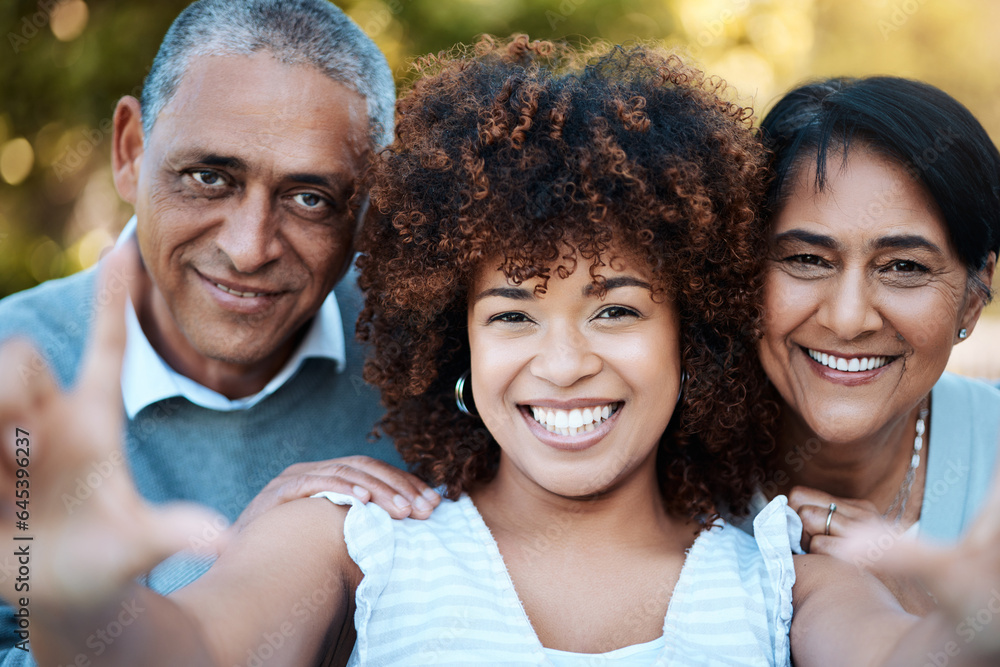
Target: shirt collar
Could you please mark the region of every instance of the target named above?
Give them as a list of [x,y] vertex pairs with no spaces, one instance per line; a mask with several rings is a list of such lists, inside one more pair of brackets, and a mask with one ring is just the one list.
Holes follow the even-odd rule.
[[[167,364],[154,349],[143,332],[131,302],[127,304],[126,317],[127,340],[121,378],[124,406],[129,419],[133,419],[140,410],[159,401],[179,396],[205,408],[221,411],[249,409],[276,391],[297,372],[306,359],[317,357],[335,360],[339,373],[346,365],[345,341],[341,316],[335,294],[331,291],[310,323],[304,337],[288,361],[261,391],[249,396],[232,400],[179,373]],[[133,216],[122,231],[116,245],[121,243],[135,233],[137,217]]]

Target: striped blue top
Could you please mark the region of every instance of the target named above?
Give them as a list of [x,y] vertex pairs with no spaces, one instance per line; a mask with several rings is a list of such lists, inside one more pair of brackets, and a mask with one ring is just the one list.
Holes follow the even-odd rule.
[[754,537],[728,524],[701,532],[689,550],[664,619],[662,640],[601,654],[578,654],[544,648],[535,634],[517,596],[495,541],[470,498],[464,495],[457,501],[444,500],[428,520],[393,520],[380,508],[337,493],[317,494],[341,505],[351,505],[343,528],[349,553],[365,575],[355,593],[357,639],[349,665],[597,665],[790,665],[789,631],[792,613],[792,589],[795,579],[791,545],[797,543],[802,524],[780,496],[756,517]]

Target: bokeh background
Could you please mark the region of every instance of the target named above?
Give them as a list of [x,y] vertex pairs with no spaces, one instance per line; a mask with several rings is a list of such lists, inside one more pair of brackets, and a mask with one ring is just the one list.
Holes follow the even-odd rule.
[[[410,57],[444,49],[484,32],[502,35],[525,31],[534,38],[605,39],[618,43],[637,39],[656,40],[685,50],[709,72],[725,77],[742,103],[751,103],[761,116],[783,91],[808,78],[835,75],[891,74],[926,80],[960,99],[983,123],[995,141],[1000,137],[1000,3],[993,0],[336,0],[384,50],[400,82],[407,79]],[[119,96],[137,94],[163,34],[189,0],[3,0],[0,10],[0,274],[0,297],[92,265],[112,242],[132,212],[115,194],[110,172],[111,113]],[[991,305],[972,338],[955,349],[950,368],[974,376],[1000,378],[1000,302]]]

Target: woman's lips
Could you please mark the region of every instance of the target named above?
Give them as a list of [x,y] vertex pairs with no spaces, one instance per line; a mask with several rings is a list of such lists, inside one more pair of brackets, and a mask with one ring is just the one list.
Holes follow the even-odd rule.
[[832,353],[799,346],[809,366],[820,376],[835,383],[847,386],[854,386],[868,383],[876,379],[886,372],[900,356],[896,355],[863,355],[839,356]]
[[[623,401],[600,403],[568,410],[528,404],[518,406],[523,417],[533,435],[545,444],[563,451],[579,451],[589,448],[604,438],[614,426],[624,406]],[[590,410],[590,421],[582,424],[585,410]],[[545,411],[541,421],[534,417],[537,411]],[[576,424],[577,419],[582,422],[579,426],[568,426],[569,422]],[[568,421],[566,426],[556,426],[564,420]],[[607,408],[607,417],[604,417],[605,408]],[[595,418],[595,408],[598,414]]]

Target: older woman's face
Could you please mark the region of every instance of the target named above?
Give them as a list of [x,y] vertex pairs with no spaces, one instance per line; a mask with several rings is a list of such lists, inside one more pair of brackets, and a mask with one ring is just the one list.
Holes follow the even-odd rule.
[[504,452],[499,475],[527,491],[538,490],[568,497],[585,496],[614,488],[641,471],[653,472],[656,448],[673,412],[680,381],[680,352],[677,316],[670,300],[651,297],[651,277],[640,266],[617,260],[600,269],[608,288],[603,296],[592,288],[590,274],[584,261],[566,278],[551,277],[544,294],[534,294],[537,279],[516,286],[488,262],[477,277],[471,295],[468,316],[473,393],[479,415]]
[[896,164],[858,148],[843,166],[839,156],[829,158],[825,190],[814,191],[814,169],[804,167],[792,187],[791,196],[774,223],[765,294],[766,328],[760,354],[766,372],[792,410],[824,441],[847,442],[870,437],[908,413],[926,395],[944,370],[959,330],[973,325],[981,309],[980,301],[967,288],[967,271],[952,248],[942,219],[928,194]]

